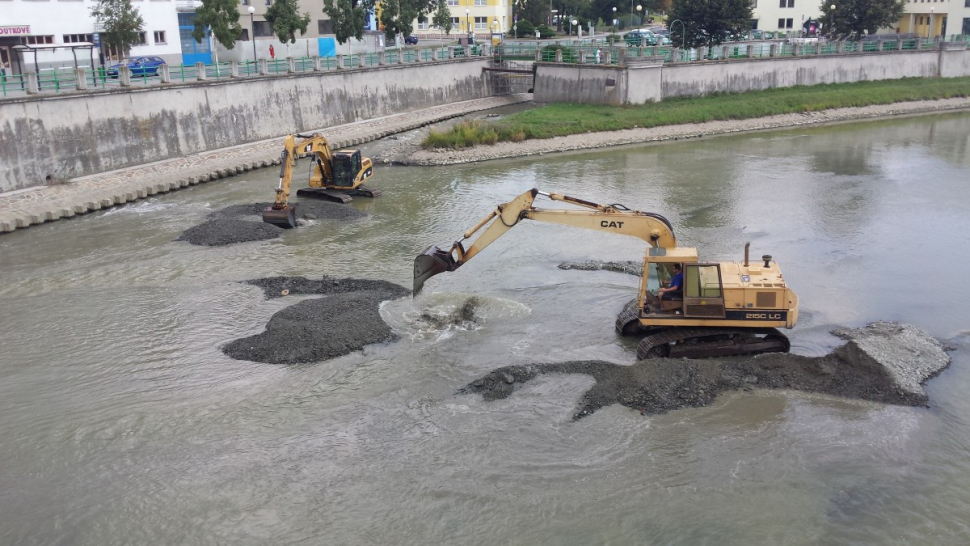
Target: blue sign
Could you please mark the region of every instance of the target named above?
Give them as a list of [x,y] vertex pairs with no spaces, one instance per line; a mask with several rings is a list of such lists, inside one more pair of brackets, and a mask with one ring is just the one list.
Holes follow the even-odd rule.
[[100,34],[98,33],[93,33],[93,43],[98,46],[102,45],[101,44],[100,39]]

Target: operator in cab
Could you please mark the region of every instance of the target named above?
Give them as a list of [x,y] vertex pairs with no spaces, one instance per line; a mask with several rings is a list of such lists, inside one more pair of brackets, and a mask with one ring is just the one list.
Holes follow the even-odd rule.
[[681,299],[683,294],[683,272],[681,264],[674,263],[672,267],[674,274],[670,283],[666,288],[659,288],[657,292],[658,298],[662,301],[665,299],[670,300],[675,299]]

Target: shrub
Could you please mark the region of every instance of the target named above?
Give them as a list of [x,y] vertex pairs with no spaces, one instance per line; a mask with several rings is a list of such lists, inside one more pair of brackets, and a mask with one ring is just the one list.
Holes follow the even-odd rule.
[[517,33],[518,37],[524,37],[526,38],[534,36],[536,28],[530,21],[526,20],[521,20],[517,22]]
[[539,32],[542,39],[551,38],[555,36],[555,30],[551,28],[544,24],[543,24],[536,28]]

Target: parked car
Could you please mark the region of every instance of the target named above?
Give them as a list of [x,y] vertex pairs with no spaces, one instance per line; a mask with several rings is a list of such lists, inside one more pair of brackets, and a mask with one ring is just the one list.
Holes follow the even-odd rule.
[[416,45],[418,42],[418,37],[414,35],[409,35],[404,38],[404,42],[405,44],[409,44]]
[[144,57],[132,57],[120,63],[108,66],[105,71],[108,77],[118,77],[121,66],[128,66],[132,76],[141,76],[145,75],[152,76],[156,76],[161,66],[167,64],[164,60],[158,57]]
[[658,39],[656,35],[651,32],[642,30],[635,30],[624,34],[623,38],[626,43],[631,46],[638,46],[642,44],[650,46],[657,45]]

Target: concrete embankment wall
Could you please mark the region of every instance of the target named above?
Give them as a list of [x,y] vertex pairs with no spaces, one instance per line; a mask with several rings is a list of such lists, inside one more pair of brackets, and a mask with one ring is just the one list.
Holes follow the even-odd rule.
[[142,89],[17,99],[0,101],[0,192],[42,185],[50,174],[54,179],[67,179],[234,145],[442,104],[486,97],[491,91],[482,69],[492,61],[487,57],[396,66],[175,85]]
[[584,65],[557,63],[536,63],[535,101],[540,103],[639,104],[680,96],[698,96],[718,92],[741,92],[780,87],[893,79],[909,77],[955,77],[970,76],[970,51],[965,43],[945,44],[938,50],[906,51],[883,51],[868,53],[699,61],[685,63],[614,65]]

